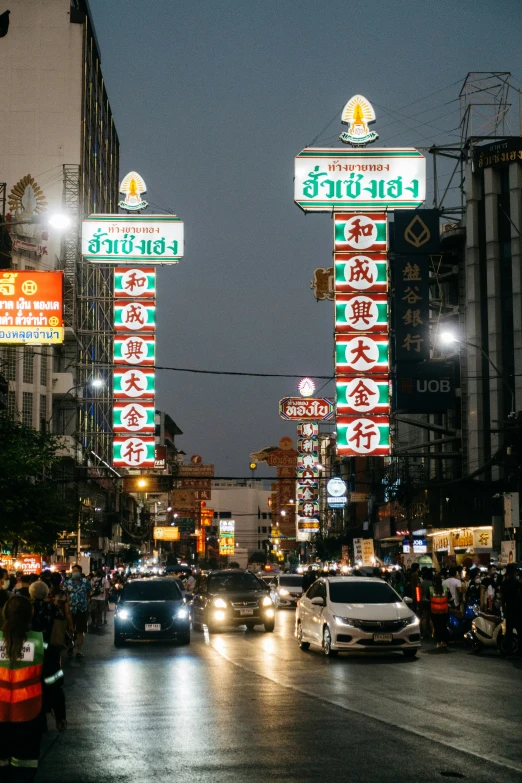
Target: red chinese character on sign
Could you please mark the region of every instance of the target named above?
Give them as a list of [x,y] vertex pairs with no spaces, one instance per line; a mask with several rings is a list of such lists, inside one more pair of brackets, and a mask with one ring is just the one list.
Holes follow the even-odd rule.
[[125,312],[125,319],[124,323],[128,324],[131,323],[137,323],[141,325],[145,324],[144,323],[143,312],[139,305],[129,305]]
[[139,278],[137,272],[133,271],[127,278],[124,288],[132,293],[134,292],[134,288],[140,288],[147,284],[147,280],[145,276]]
[[361,221],[359,217],[353,221],[347,240],[349,242],[353,239],[358,245],[359,239],[362,236],[367,237],[372,235],[373,228],[373,224],[369,223],[365,225],[361,225]]
[[143,359],[143,352],[144,348],[142,340],[128,340],[125,345],[126,352],[124,358],[128,360],[132,358],[135,358],[139,360]]
[[134,406],[132,406],[129,411],[125,414],[124,418],[128,427],[139,427],[141,419],[146,418],[138,412]]
[[365,441],[362,448],[367,450],[371,448],[371,441],[373,437],[379,438],[379,433],[374,424],[372,423],[365,424],[360,419],[353,429],[353,435],[349,440],[351,442],[355,442],[357,449],[361,449],[361,441]]
[[362,359],[368,363],[372,363],[372,359],[367,356],[367,351],[371,350],[370,346],[364,343],[363,339],[359,339],[356,348],[352,349],[350,353],[354,354],[352,361],[354,363]]
[[127,450],[123,454],[123,458],[127,460],[131,463],[133,462],[138,463],[142,460],[140,458],[144,448],[143,444],[134,444],[131,440],[127,446]]
[[362,379],[355,387],[352,392],[347,396],[351,397],[355,397],[353,401],[354,406],[366,406],[370,405],[370,396],[374,394],[371,389],[366,386]]
[[351,303],[352,309],[352,315],[349,320],[351,320],[354,325],[360,321],[364,324],[368,326],[370,325],[372,316],[371,311],[372,301],[364,301],[356,300]]
[[125,390],[127,393],[133,389],[139,392],[145,391],[146,390],[138,385],[139,376],[136,376],[132,371],[130,377],[125,380],[127,388]]
[[350,266],[350,277],[348,282],[359,282],[363,280],[367,281],[370,284],[374,282],[373,277],[369,273],[369,265],[364,259],[360,258],[355,258],[353,265]]

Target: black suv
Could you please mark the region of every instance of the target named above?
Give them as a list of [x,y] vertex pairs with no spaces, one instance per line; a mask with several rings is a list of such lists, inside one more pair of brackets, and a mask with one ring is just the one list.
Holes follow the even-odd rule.
[[266,632],[273,632],[275,624],[275,613],[268,586],[249,571],[233,570],[213,571],[199,578],[194,594],[192,608],[193,630],[202,630],[202,624],[206,625],[211,632],[225,626],[232,626],[246,625],[247,629],[252,629],[257,625],[263,625]]
[[176,581],[169,578],[154,578],[152,579],[139,579],[127,582],[123,590],[117,608],[114,625],[114,640],[116,648],[123,646],[128,639],[177,639],[180,644],[190,643],[190,621],[189,612]]

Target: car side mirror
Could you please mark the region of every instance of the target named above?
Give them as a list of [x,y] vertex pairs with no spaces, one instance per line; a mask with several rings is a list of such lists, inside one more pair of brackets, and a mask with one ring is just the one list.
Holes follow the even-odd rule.
[[322,597],[318,596],[311,599],[311,604],[317,606],[325,606],[325,599]]
[[406,596],[406,597],[403,598],[404,603],[408,605],[412,605],[413,603],[413,601],[411,597]]

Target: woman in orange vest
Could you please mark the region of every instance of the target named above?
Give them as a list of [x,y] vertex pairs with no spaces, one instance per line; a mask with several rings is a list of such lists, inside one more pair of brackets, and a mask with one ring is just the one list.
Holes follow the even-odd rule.
[[41,633],[29,631],[33,612],[31,602],[23,596],[16,596],[9,599],[3,609],[3,621],[0,633],[0,783],[7,780],[11,783],[28,783],[34,780],[37,772],[41,737],[43,729],[42,704],[42,682],[44,651],[44,641]]
[[449,612],[449,592],[447,588],[443,586],[441,574],[436,574],[433,579],[433,585],[429,588],[431,620],[433,624],[437,648],[444,648],[447,646],[448,634],[447,627]]

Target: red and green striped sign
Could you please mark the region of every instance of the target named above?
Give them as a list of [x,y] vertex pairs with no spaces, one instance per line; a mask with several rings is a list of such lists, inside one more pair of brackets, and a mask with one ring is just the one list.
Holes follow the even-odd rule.
[[335,359],[336,373],[340,375],[363,374],[386,374],[389,369],[389,361],[388,354],[389,344],[388,337],[384,335],[359,334],[353,333],[351,334],[336,334],[335,339]]
[[385,213],[361,214],[353,213],[334,213],[334,250],[338,251],[362,253],[367,252],[387,252],[387,218]]
[[155,363],[155,336],[151,335],[133,334],[116,334],[114,341],[114,363],[128,365],[153,366]]
[[335,304],[335,327],[336,333],[351,332],[363,332],[368,333],[388,331],[388,307],[386,294],[375,294],[369,295],[336,293]]
[[115,402],[113,409],[113,426],[114,432],[119,433],[123,432],[132,433],[154,433],[155,429],[155,406],[154,401],[137,400],[130,402]]
[[155,375],[154,370],[149,368],[131,367],[129,368],[116,366],[113,375],[113,388],[114,398],[119,399],[136,399],[140,398],[153,399],[155,391]]
[[114,437],[113,442],[113,464],[117,467],[153,468],[155,460],[155,438],[152,434],[151,436],[119,437]]
[[156,274],[155,269],[151,268],[129,267],[116,267],[114,271],[114,294],[116,298],[132,298],[136,299],[147,298],[154,298],[156,291]]
[[390,452],[389,416],[343,416],[337,418],[337,454],[344,456],[387,456]]
[[129,332],[155,332],[155,318],[156,308],[154,303],[146,300],[129,302],[120,299],[116,299],[114,305],[114,327],[116,332],[122,331]]
[[336,253],[334,257],[335,269],[335,292],[340,293],[385,293],[387,289],[387,259],[384,253]]
[[389,390],[389,382],[387,377],[374,376],[362,377],[358,376],[352,377],[338,376],[336,380],[337,402],[337,409],[338,415],[355,414],[388,414],[390,409]]

